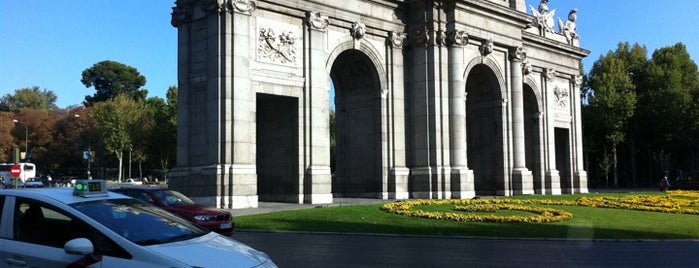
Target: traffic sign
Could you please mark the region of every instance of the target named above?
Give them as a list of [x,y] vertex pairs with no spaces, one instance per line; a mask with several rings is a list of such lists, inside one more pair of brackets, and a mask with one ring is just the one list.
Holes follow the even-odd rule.
[[10,169],[10,174],[11,176],[16,178],[20,176],[21,174],[21,167],[18,165],[13,165]]

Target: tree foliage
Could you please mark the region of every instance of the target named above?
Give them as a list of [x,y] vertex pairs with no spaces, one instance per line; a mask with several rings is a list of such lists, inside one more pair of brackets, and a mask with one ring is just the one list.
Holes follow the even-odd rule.
[[36,109],[36,110],[51,111],[57,109],[56,103],[57,97],[53,91],[46,89],[40,90],[38,86],[35,86],[31,88],[24,88],[15,90],[14,94],[7,94],[0,98],[0,107],[6,111],[18,111],[23,108]]
[[145,103],[136,101],[125,94],[116,96],[113,100],[109,101],[101,102],[95,105],[91,115],[95,120],[98,134],[104,145],[106,150],[114,154],[118,161],[119,173],[117,179],[121,181],[122,176],[121,171],[123,167],[123,159],[125,150],[136,141],[135,137],[140,137],[143,133],[148,131],[143,129],[149,125],[147,121]]
[[[635,185],[638,176],[644,183],[652,183],[665,172],[674,170],[697,171],[699,142],[699,70],[682,43],[655,50],[649,59],[646,48],[636,44],[620,43],[616,51],[608,53],[597,60],[590,72],[587,88],[588,103],[583,106],[583,119],[586,151],[590,154],[587,161],[595,163],[607,163],[611,154],[613,166],[620,165],[620,172],[627,185]],[[605,172],[601,166],[596,168],[599,176],[605,176]],[[615,148],[619,148],[619,161],[615,161]],[[590,174],[596,174],[594,169]],[[595,164],[587,167],[594,168]]]
[[[594,94],[588,97],[590,113],[586,114],[589,120],[594,123],[599,131],[598,133],[605,140],[602,147],[611,149],[612,163],[614,170],[614,183],[617,187],[616,161],[618,144],[625,140],[628,130],[627,126],[634,113],[636,102],[635,86],[631,79],[633,74],[631,70],[632,62],[628,57],[634,53],[629,48],[628,44],[620,44],[615,52],[608,52],[605,56],[601,56],[594,64],[591,70],[589,78],[590,87],[594,90]],[[607,153],[607,149],[602,149],[603,154]]]
[[146,78],[140,74],[136,68],[118,62],[106,60],[97,63],[91,67],[83,71],[81,81],[87,88],[92,87],[97,91],[94,95],[85,97],[85,105],[90,106],[96,103],[111,100],[120,95],[126,95],[136,100],[142,101],[146,99],[148,91],[140,88],[146,84]]

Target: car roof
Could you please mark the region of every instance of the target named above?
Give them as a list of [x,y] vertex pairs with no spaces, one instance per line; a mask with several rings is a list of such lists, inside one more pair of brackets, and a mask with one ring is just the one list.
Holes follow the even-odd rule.
[[0,189],[0,195],[9,195],[33,198],[39,197],[41,196],[49,198],[65,204],[70,204],[96,200],[131,198],[120,194],[107,191],[106,195],[86,197],[77,196],[73,195],[73,188],[66,188],[63,187],[59,188],[41,188],[35,189],[31,188],[15,189]]
[[172,190],[167,188],[159,187],[154,187],[144,186],[140,187],[126,186],[121,186],[123,187],[111,188],[110,187],[109,191],[116,191],[133,190],[144,191],[148,192],[163,191],[174,191]]

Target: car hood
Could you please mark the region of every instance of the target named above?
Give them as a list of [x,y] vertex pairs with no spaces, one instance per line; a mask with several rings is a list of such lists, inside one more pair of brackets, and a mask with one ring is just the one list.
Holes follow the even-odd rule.
[[238,267],[255,267],[267,262],[273,263],[267,255],[231,238],[211,232],[195,239],[165,244],[148,246],[148,248],[158,253],[180,261],[194,267],[229,267],[233,266]]
[[210,208],[206,207],[196,204],[188,204],[186,205],[179,205],[166,207],[169,208],[167,209],[172,211],[181,212],[194,215],[197,214],[213,214],[215,215],[225,213],[227,212],[224,210],[214,208]]

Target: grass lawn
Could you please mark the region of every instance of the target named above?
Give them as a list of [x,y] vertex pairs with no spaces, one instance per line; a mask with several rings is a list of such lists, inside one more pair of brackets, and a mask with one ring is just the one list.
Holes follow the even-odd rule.
[[[547,238],[602,239],[699,239],[699,215],[664,213],[618,209],[555,205],[543,206],[564,210],[573,214],[573,218],[567,221],[551,223],[508,223],[462,222],[428,219],[392,214],[381,210],[381,204],[373,205],[333,206],[291,211],[284,211],[258,215],[236,216],[236,228],[243,229],[364,233],[381,234],[435,235],[458,236]],[[596,197],[602,196],[649,195],[663,195],[657,191],[650,193],[596,194],[549,196],[516,196],[511,199],[575,200],[581,196]],[[425,211],[454,212],[450,205],[414,207]],[[514,211],[496,211],[500,215],[528,215],[528,212]],[[699,209],[697,206],[689,208]]]

